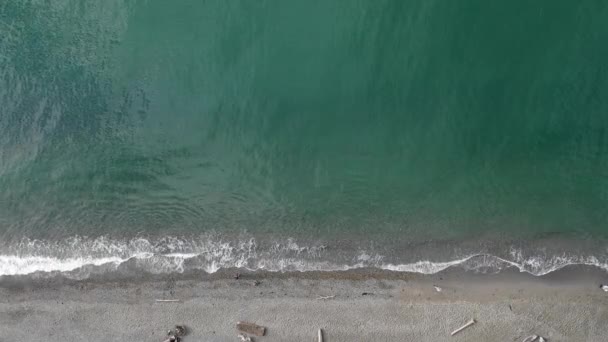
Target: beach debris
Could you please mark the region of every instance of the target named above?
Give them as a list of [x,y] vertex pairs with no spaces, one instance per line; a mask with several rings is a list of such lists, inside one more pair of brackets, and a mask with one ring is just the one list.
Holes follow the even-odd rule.
[[180,340],[180,338],[179,337],[172,334],[170,329],[168,332],[168,339],[163,342],[179,342]]
[[315,299],[319,300],[323,300],[332,299],[336,297],[335,295],[330,295],[332,296],[319,296]]
[[608,285],[602,284],[600,285],[600,289],[601,289],[606,292],[608,292]]
[[155,302],[180,302],[180,300],[178,299],[155,299]]
[[510,303],[508,306],[511,312],[513,311],[512,305]]
[[443,289],[441,287],[434,285],[433,286],[437,292],[442,292]]
[[364,292],[363,291],[362,296],[373,295],[373,293],[369,292]]
[[254,323],[238,321],[236,326],[239,331],[249,334],[257,336],[264,336],[266,331],[266,327],[260,326]]
[[233,278],[236,280],[240,279],[241,274],[237,272],[237,274],[236,272],[233,276]]
[[239,337],[241,342],[253,342],[252,338],[243,334],[240,334],[236,336]]
[[176,325],[173,330],[173,333],[174,335],[179,337],[187,335],[188,331],[186,327],[182,325]]
[[537,335],[531,335],[527,337],[521,342],[547,342],[547,338],[546,340],[544,337]]
[[477,322],[473,319],[472,319],[465,324],[459,328],[455,330],[451,333],[451,336],[453,336],[457,334],[467,328],[475,324]]
[[254,280],[252,283],[253,286],[258,286],[262,283],[258,280]]
[[323,334],[322,329],[318,329],[318,342],[323,342]]
[[179,342],[181,337],[186,335],[188,331],[186,327],[182,325],[176,325],[175,327],[167,332],[168,337],[169,338],[163,342]]

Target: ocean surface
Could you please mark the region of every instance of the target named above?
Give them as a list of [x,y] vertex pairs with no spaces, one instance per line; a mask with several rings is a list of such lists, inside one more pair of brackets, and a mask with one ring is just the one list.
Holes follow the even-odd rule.
[[574,262],[608,268],[608,1],[358,0],[346,1],[102,0],[0,0],[0,275],[63,273],[80,279],[96,272],[137,269],[158,273],[199,269],[211,272],[230,267],[279,271],[349,269],[363,266],[430,274],[454,265],[492,273],[510,265],[539,276]]

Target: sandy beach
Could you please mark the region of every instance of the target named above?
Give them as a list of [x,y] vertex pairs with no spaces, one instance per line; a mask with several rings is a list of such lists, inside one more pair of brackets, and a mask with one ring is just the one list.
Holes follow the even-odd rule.
[[[71,281],[59,278],[33,280],[26,278],[5,278],[0,281],[0,341],[163,341],[167,330],[176,324],[185,324],[191,331],[182,341],[237,341],[236,321],[250,321],[267,327],[266,337],[256,337],[254,341],[316,341],[318,328],[323,329],[325,341],[521,341],[528,335],[538,334],[552,341],[602,342],[608,339],[608,293],[601,291],[597,285],[608,278],[603,270],[581,267],[570,267],[543,277],[535,277],[513,271],[490,275],[471,274],[458,270],[451,270],[430,276],[370,270],[324,273],[243,273],[238,280],[233,278],[234,271],[225,271],[211,275],[195,274],[176,276],[143,276],[137,279],[93,279],[85,281]],[[449,333],[473,318],[477,323],[453,337]],[[156,302],[156,299],[176,299],[180,302]],[[433,285],[442,288],[439,293]],[[333,297],[319,300],[320,296]]]

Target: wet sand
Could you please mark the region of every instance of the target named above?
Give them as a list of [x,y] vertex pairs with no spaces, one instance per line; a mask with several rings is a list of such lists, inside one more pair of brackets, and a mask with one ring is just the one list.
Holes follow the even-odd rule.
[[[226,271],[211,275],[199,274],[164,276],[141,276],[134,279],[93,279],[85,281],[70,281],[59,278],[33,280],[25,277],[0,279],[0,341],[163,341],[167,330],[177,323],[187,325],[191,332],[182,341],[238,341],[235,325],[238,320],[255,322],[268,328],[266,336],[256,337],[254,341],[315,341],[319,327],[324,330],[325,341],[521,341],[528,335],[539,334],[551,341],[603,342],[608,340],[608,294],[597,287],[602,282],[608,283],[608,273],[597,269],[585,267],[570,267],[543,277],[535,277],[514,271],[491,275],[472,274],[455,269],[429,276],[371,270],[318,273],[243,273],[238,280],[232,278],[234,271]],[[478,323],[451,338],[450,332],[474,318]],[[155,299],[179,299],[179,302],[156,302]],[[329,299],[316,299],[320,296],[336,296]],[[433,285],[441,286],[442,292],[436,291]]]

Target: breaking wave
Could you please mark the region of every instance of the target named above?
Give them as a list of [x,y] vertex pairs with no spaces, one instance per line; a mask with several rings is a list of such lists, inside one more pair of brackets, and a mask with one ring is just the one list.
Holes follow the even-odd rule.
[[155,274],[176,273],[192,270],[200,270],[210,273],[229,268],[240,268],[250,270],[263,270],[275,272],[303,271],[342,271],[360,268],[375,268],[393,271],[432,274],[454,267],[460,267],[468,271],[489,273],[512,267],[539,277],[569,265],[584,265],[595,266],[608,271],[608,259],[591,256],[569,255],[547,255],[526,253],[520,249],[511,248],[503,257],[486,253],[472,253],[445,261],[422,260],[411,262],[394,262],[395,256],[390,263],[387,256],[357,248],[347,251],[333,249],[321,244],[302,246],[293,239],[268,243],[259,243],[253,238],[234,241],[224,241],[218,238],[185,239],[174,237],[151,239],[139,238],[123,241],[102,237],[94,239],[75,237],[60,241],[50,241],[25,239],[18,243],[0,247],[0,276],[23,275],[33,274],[42,277],[59,273],[73,279],[84,279],[93,274],[131,269],[136,269]]

